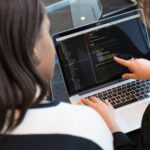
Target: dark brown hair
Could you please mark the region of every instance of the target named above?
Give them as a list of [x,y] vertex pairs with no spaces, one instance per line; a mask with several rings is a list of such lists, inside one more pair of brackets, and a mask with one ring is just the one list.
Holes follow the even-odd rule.
[[[37,38],[38,38],[45,13],[44,7],[42,3],[38,0],[0,0],[0,133],[5,132],[14,128],[18,126],[22,121],[25,115],[28,108],[32,105],[39,103],[43,99],[47,92],[48,88],[47,83],[40,73],[36,69],[32,59],[33,55],[33,51],[35,44]],[[39,96],[35,98],[36,88],[39,87],[40,91]],[[20,115],[15,119],[16,112]]]
[[148,28],[150,29],[150,0],[137,0],[139,8],[142,8],[144,12],[145,17]]

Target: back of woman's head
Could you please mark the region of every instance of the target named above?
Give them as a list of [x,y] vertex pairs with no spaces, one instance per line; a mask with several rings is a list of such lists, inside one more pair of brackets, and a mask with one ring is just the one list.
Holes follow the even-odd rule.
[[[40,29],[44,16],[44,8],[42,4],[39,0],[0,0],[0,132],[6,131],[12,129],[18,125],[23,119],[28,108],[33,104],[40,102],[46,94],[47,90],[47,86],[46,82],[42,76],[37,71],[33,62],[33,50],[37,39],[40,33]],[[40,93],[39,96],[35,98],[36,89],[37,85],[40,89]],[[16,118],[16,113],[20,115]]]

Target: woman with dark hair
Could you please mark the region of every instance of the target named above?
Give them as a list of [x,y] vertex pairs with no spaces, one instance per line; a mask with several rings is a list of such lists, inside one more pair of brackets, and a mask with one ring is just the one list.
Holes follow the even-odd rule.
[[99,150],[103,149],[108,150],[113,150],[112,141],[112,136],[110,131],[102,119],[97,112],[90,108],[82,106],[75,106],[68,104],[56,102],[49,102],[44,100],[46,95],[49,90],[49,82],[53,76],[54,62],[55,54],[52,40],[49,34],[50,24],[42,3],[38,0],[0,0],[0,150],[44,150],[48,149],[57,150]]

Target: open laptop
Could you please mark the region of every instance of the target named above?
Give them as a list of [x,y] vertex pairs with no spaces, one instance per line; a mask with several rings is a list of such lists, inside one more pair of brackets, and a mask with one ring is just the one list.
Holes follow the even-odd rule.
[[54,35],[53,38],[57,53],[61,68],[62,74],[64,78],[65,85],[68,92],[71,103],[75,104],[82,98],[87,98],[91,96],[95,96],[103,100],[108,99],[114,107],[116,112],[116,119],[122,131],[129,132],[134,130],[140,128],[143,114],[146,108],[150,102],[150,81],[139,81],[128,79],[129,80],[124,80],[121,78],[122,74],[129,71],[124,67],[118,64],[113,60],[113,56],[118,56],[125,59],[138,58],[143,58],[150,59],[150,48],[148,35],[147,30],[144,24],[144,18],[142,10],[137,10],[123,14],[94,23]]

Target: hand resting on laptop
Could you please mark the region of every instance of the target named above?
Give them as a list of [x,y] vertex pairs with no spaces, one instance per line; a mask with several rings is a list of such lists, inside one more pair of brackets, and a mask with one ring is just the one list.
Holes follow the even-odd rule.
[[[81,103],[90,107],[91,107],[97,111],[103,118],[105,122],[106,122],[112,133],[117,132],[120,130],[116,122],[115,117],[115,112],[113,107],[109,101],[107,100],[103,102],[99,100],[99,99],[95,97],[91,97],[89,101],[89,99],[81,99],[80,103]],[[150,61],[149,61],[145,59],[134,59],[126,60],[116,57],[114,57],[114,60],[118,63],[128,68],[131,72],[132,73],[126,73],[121,77],[129,79],[128,78],[140,80],[146,80],[150,79]]]
[[81,99],[81,103],[90,107],[91,107],[97,111],[102,117],[108,126],[112,133],[120,131],[120,130],[116,122],[115,117],[115,111],[113,107],[109,101],[107,100],[103,102],[99,100],[99,99],[95,97],[91,97],[90,100],[86,99]]

